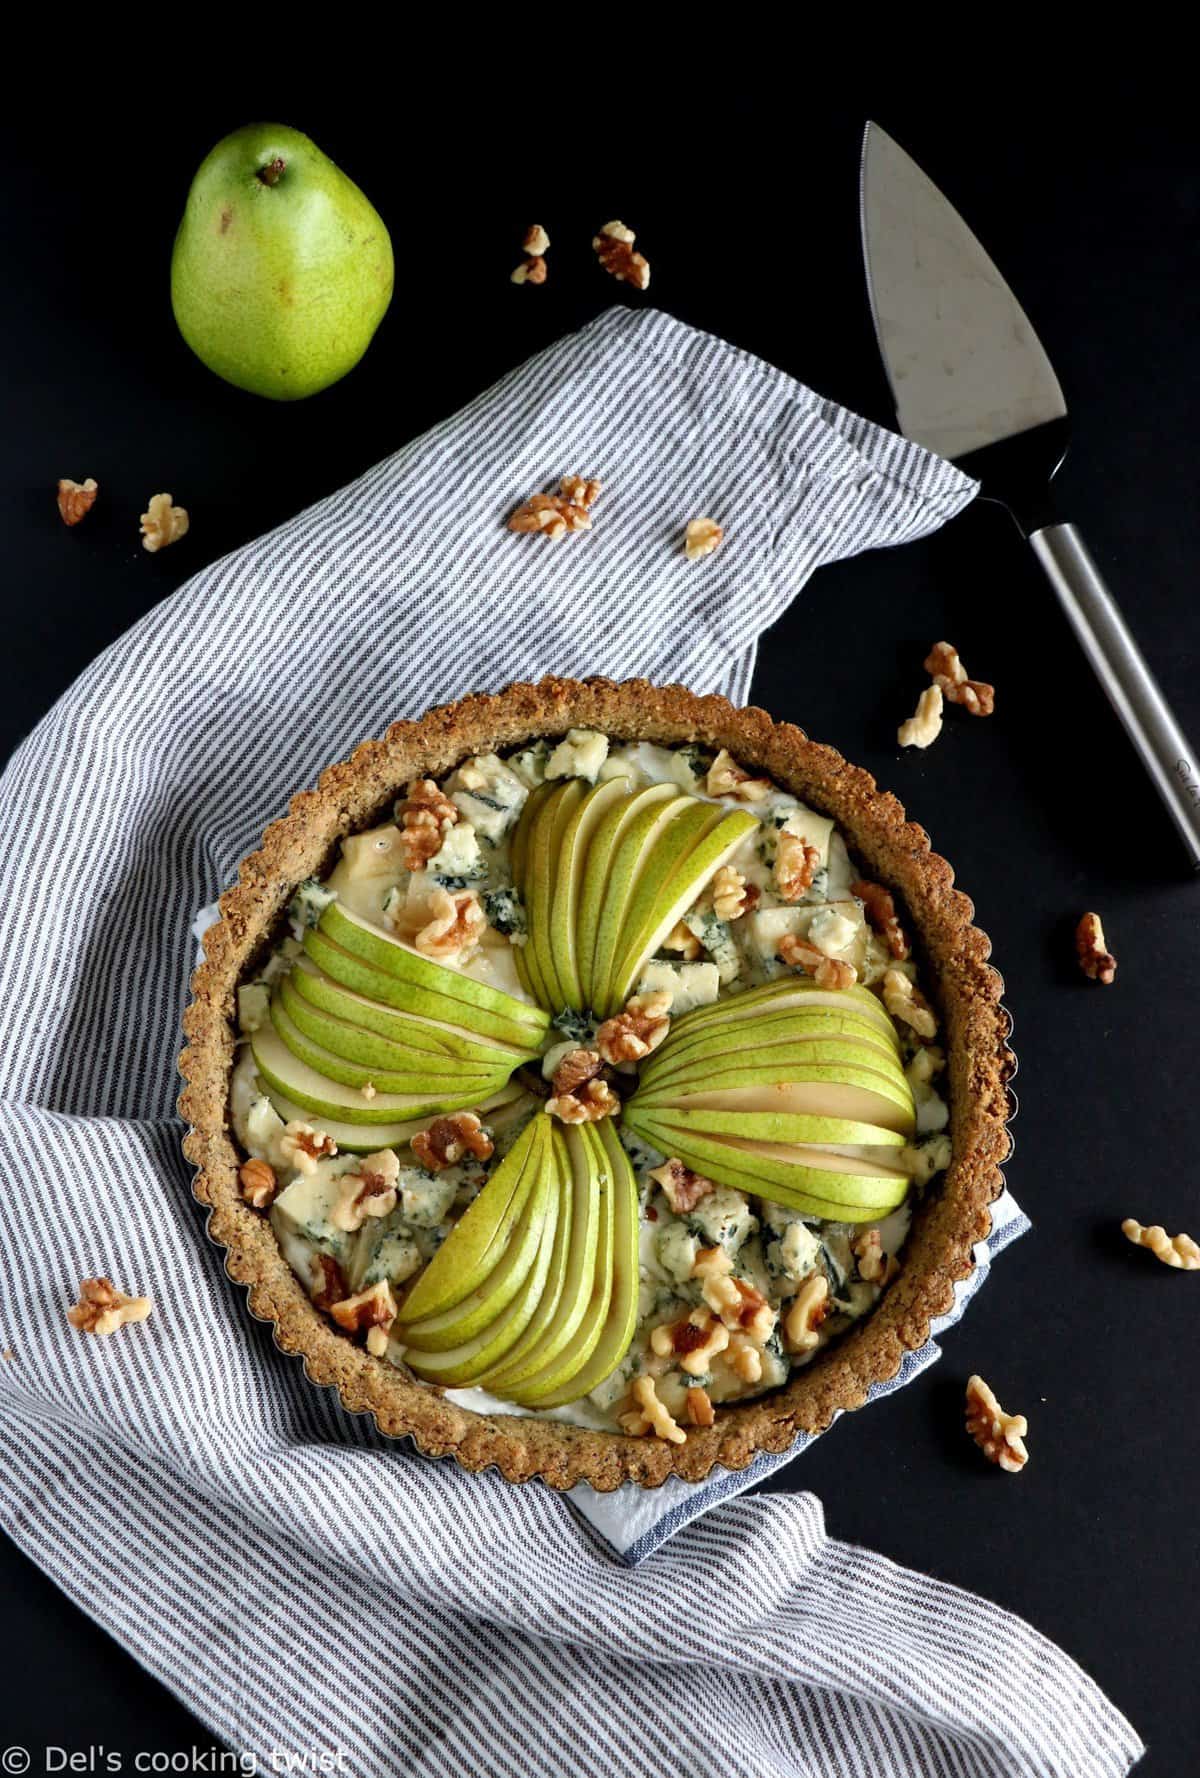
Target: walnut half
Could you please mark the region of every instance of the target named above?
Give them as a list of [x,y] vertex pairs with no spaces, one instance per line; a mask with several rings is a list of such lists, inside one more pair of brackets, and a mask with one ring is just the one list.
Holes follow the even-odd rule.
[[966,1390],[965,1422],[967,1431],[990,1461],[1009,1473],[1018,1473],[1028,1461],[1028,1453],[1023,1441],[1028,1429],[1025,1416],[1006,1414],[990,1388],[977,1373],[969,1379]]
[[1156,1258],[1169,1267],[1191,1271],[1200,1270],[1200,1246],[1185,1232],[1170,1238],[1161,1225],[1144,1226],[1131,1217],[1122,1222],[1122,1231],[1129,1241],[1152,1252]]
[[1088,912],[1081,917],[1076,929],[1076,950],[1081,969],[1088,978],[1109,986],[1114,981],[1117,968],[1116,959],[1108,949],[1100,916],[1094,912]]
[[79,1289],[79,1300],[66,1312],[70,1324],[78,1330],[102,1337],[111,1334],[124,1325],[145,1320],[153,1311],[150,1297],[130,1297],[115,1287],[106,1276],[82,1280]]
[[67,478],[60,479],[57,486],[57,506],[63,522],[69,527],[77,525],[86,515],[94,504],[98,493],[98,485],[94,478],[89,477],[82,484]]
[[189,529],[189,515],[185,508],[174,506],[170,493],[161,493],[151,497],[146,512],[141,515],[140,523],[144,550],[154,553],[183,537]]

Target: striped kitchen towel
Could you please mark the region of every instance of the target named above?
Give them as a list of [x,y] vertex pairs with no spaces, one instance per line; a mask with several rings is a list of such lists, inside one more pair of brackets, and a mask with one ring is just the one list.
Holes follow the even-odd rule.
[[[632,1568],[555,1493],[422,1460],[312,1386],[245,1311],[191,1199],[174,1110],[179,1023],[192,956],[191,924],[296,787],[391,720],[470,689],[553,671],[675,678],[744,698],[759,636],[821,562],[931,531],[970,499],[974,487],[946,464],[842,411],[760,362],[657,313],[614,311],[518,370],[451,420],[288,525],[205,570],[100,656],[16,753],[0,785],[5,931],[0,964],[6,1035],[0,1062],[0,1348],[0,1516],[18,1544],[255,1770],[321,1754],[352,1774],[762,1774],[1123,1774],[1141,1750],[1132,1729],[1061,1650],[984,1602],[828,1539],[812,1497],[725,1498]],[[552,546],[505,533],[505,513],[565,472],[598,473],[607,485],[595,532]],[[107,1342],[79,1337],[63,1315],[80,1277],[99,1271],[155,1297],[153,1319]],[[698,572],[678,549],[681,521],[702,511],[730,520],[728,545]]]

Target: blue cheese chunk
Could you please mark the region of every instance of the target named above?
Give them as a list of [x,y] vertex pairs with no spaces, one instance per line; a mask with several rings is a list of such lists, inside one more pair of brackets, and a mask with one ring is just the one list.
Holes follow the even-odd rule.
[[661,1269],[669,1278],[681,1283],[689,1280],[701,1242],[696,1229],[681,1219],[673,1217],[663,1217],[653,1236],[655,1256]]
[[645,966],[637,985],[637,994],[645,994],[661,991],[671,994],[670,1014],[677,1017],[697,1007],[716,1003],[719,994],[720,977],[717,965],[713,962],[672,963],[663,961],[652,961]]
[[722,920],[710,909],[694,909],[684,915],[684,923],[697,939],[717,968],[720,984],[727,987],[737,981],[742,972],[742,959],[733,937],[731,924]]
[[313,1173],[300,1175],[277,1196],[270,1210],[273,1224],[307,1240],[320,1250],[340,1259],[348,1259],[353,1237],[335,1226],[332,1217],[340,1196],[340,1178],[357,1164],[353,1156],[319,1161]]
[[456,1197],[462,1178],[460,1169],[454,1166],[434,1175],[419,1168],[401,1166],[397,1184],[398,1198],[397,1213],[410,1228],[434,1227],[445,1219]]
[[609,749],[609,738],[600,732],[573,728],[551,753],[546,765],[545,775],[547,779],[576,777],[595,782],[606,760]]
[[289,905],[288,915],[294,935],[299,939],[305,931],[317,925],[324,911],[336,898],[336,891],[325,887],[315,878],[309,878],[297,888]]
[[732,1254],[759,1228],[758,1220],[751,1211],[747,1195],[732,1188],[718,1185],[695,1205],[685,1218],[688,1228],[697,1235],[705,1246],[720,1246]]
[[357,1239],[357,1244],[349,1270],[349,1282],[355,1292],[381,1281],[397,1284],[404,1282],[415,1274],[424,1263],[422,1252],[416,1241],[402,1229],[390,1227],[376,1220],[366,1222]]
[[446,830],[440,850],[429,859],[426,868],[429,877],[458,886],[467,881],[478,881],[488,875],[488,865],[483,856],[475,828],[470,821],[461,820]]
[[515,824],[528,796],[528,787],[513,770],[493,753],[475,757],[457,770],[447,781],[451,799],[476,832],[494,845],[498,844]]

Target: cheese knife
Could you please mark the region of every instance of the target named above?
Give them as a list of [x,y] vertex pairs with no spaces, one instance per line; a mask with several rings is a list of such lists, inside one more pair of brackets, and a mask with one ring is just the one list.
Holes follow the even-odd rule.
[[1052,366],[1015,296],[964,221],[912,159],[873,121],[866,126],[861,165],[861,225],[867,281],[876,334],[901,429],[908,438],[953,461],[981,484],[981,496],[1006,506],[1043,569],[1077,638],[1183,839],[1194,867],[1200,871],[1200,758],[1184,736],[1076,527],[1057,517],[1050,484],[1066,453],[1069,433],[1066,402]]

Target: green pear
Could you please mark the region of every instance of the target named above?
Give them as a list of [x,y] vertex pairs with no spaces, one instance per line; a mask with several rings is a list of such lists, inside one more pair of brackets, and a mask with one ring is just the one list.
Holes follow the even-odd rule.
[[910,1134],[914,1121],[913,1101],[906,1082],[895,1083],[879,1073],[845,1064],[793,1064],[780,1071],[764,1071],[747,1056],[742,1067],[709,1072],[688,1086],[674,1083],[668,1088],[636,1095],[648,1107],[672,1109],[764,1111],[770,1109],[792,1114],[830,1115],[877,1123]]
[[617,777],[599,783],[590,789],[574,811],[561,836],[550,921],[550,949],[557,961],[557,971],[566,1006],[579,1010],[587,1008],[580,966],[580,947],[577,920],[583,883],[586,875],[592,840],[607,810],[631,793],[630,779]]
[[[694,1107],[694,1103],[677,1105],[661,1113],[677,1128],[709,1134],[819,1147],[866,1147],[883,1149],[904,1147],[907,1135],[875,1122],[817,1112],[799,1112],[752,1101],[738,1107]],[[735,1095],[711,1095],[729,1100]]]
[[622,861],[631,830],[659,818],[663,805],[679,798],[674,785],[654,784],[612,805],[600,820],[590,842],[575,924],[582,992],[587,1006],[599,1012],[602,1001],[608,959],[617,937],[631,878]]
[[679,1033],[695,1031],[702,1025],[709,1027],[777,1013],[790,1009],[821,1009],[845,1015],[855,1013],[872,1023],[898,1048],[898,1038],[890,1017],[877,997],[859,984],[840,990],[821,988],[811,979],[790,977],[747,990],[728,1000],[690,1012],[679,1026]]
[[[900,1084],[904,1076],[898,1059],[866,1037],[842,1032],[796,1035],[789,1041],[759,1042],[760,1035],[756,1030],[753,1052],[754,1063],[763,1069],[763,1078],[787,1078],[786,1067],[796,1063],[845,1063],[875,1070]],[[719,1048],[696,1045],[684,1055],[668,1057],[669,1065],[651,1074],[645,1071],[642,1083],[647,1091],[656,1094],[697,1078],[708,1079],[714,1070],[747,1065],[747,1038],[743,1032],[737,1049],[727,1044]]]
[[566,832],[584,799],[586,787],[580,779],[570,779],[557,786],[543,804],[529,840],[527,917],[530,945],[534,948],[548,1008],[556,1014],[571,1005],[570,973],[552,941],[552,909],[557,884],[564,865],[563,851]]
[[249,125],[224,138],[207,156],[193,180],[174,246],[171,271],[172,304],[181,335],[201,360],[227,383],[273,399],[292,400],[309,396],[342,378],[361,359],[388,307],[393,290],[393,254],[386,226],[358,187],[302,133],[281,125]]
[[592,967],[593,1009],[602,1018],[620,1010],[624,1003],[615,1003],[613,991],[614,972],[622,964],[621,935],[644,869],[676,818],[691,807],[703,807],[670,786],[654,785],[632,798],[629,819],[613,849],[598,917]]
[[558,1313],[568,1281],[572,1249],[573,1182],[565,1139],[560,1126],[550,1125],[545,1163],[558,1204],[550,1261],[541,1298],[524,1332],[498,1364],[478,1377],[478,1385],[503,1398],[509,1389],[556,1357],[570,1338],[571,1328]]
[[379,971],[462,1003],[466,1007],[489,1010],[529,1028],[537,1042],[545,1033],[549,1017],[543,1010],[437,961],[400,940],[391,937],[334,901],[323,912],[318,929],[336,944],[360,958]]
[[[300,986],[307,973],[295,968],[281,983],[278,992],[281,1003],[296,1027],[331,1053],[349,1060],[385,1069],[421,1069],[430,1076],[504,1066],[511,1069],[525,1059],[525,1053],[504,1046],[475,1041],[464,1032],[455,1034],[417,1019],[397,1020],[396,1036],[384,1036],[356,1017],[346,1017],[312,1004]],[[349,996],[344,1003],[347,1010],[360,1014],[367,1002],[356,1005]],[[459,1050],[441,1047],[438,1037],[462,1046]]]
[[402,1053],[401,1066],[388,1068],[353,1060],[322,1045],[291,1018],[282,992],[276,994],[271,1004],[271,1019],[291,1054],[327,1079],[361,1090],[369,1084],[377,1093],[456,1097],[472,1089],[482,1095],[504,1083],[511,1071],[505,1062],[490,1064],[452,1063],[449,1070],[422,1067],[422,1052]]

